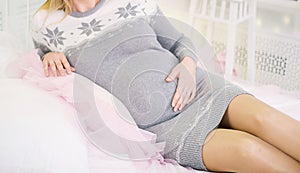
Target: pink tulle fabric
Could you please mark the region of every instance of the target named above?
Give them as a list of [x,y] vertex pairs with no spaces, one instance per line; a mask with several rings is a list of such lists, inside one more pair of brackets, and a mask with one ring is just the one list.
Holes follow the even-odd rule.
[[[138,128],[133,121],[124,120],[115,107],[115,98],[109,92],[85,78],[77,74],[73,73],[69,75],[56,77],[51,76],[49,77],[45,77],[42,63],[38,55],[36,50],[35,50],[9,64],[7,72],[10,77],[20,78],[29,82],[37,87],[42,89],[55,96],[64,100],[73,106],[76,112],[75,104],[79,104],[84,107],[82,110],[89,110],[90,106],[88,102],[74,100],[73,93],[74,79],[82,81],[82,89],[84,89],[84,84],[94,85],[94,102],[97,108],[99,114],[91,116],[81,117],[81,115],[77,114],[78,118],[78,123],[88,140],[100,150],[117,157],[125,159],[139,160],[137,159],[159,160],[161,163],[164,162],[162,155],[164,149],[165,143],[156,143],[156,135]],[[97,120],[103,120],[104,124],[97,124]],[[125,113],[129,114],[125,107]]]

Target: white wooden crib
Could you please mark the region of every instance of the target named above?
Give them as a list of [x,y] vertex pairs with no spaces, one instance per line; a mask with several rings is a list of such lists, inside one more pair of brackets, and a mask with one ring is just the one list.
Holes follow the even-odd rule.
[[[1,105],[0,114],[0,135],[1,139],[0,158],[0,172],[22,173],[29,172],[53,172],[91,173],[106,172],[138,173],[142,171],[135,169],[134,165],[123,160],[113,160],[108,158],[92,145],[79,137],[82,133],[71,125],[75,122],[66,112],[73,112],[70,105],[62,102],[60,98],[56,98],[36,88],[31,84],[19,79],[1,79],[1,65],[0,67],[0,101]],[[260,81],[269,81],[283,87],[288,90],[293,90],[300,89],[300,41],[297,42],[287,38],[268,36],[262,37],[259,35],[257,40],[256,51],[256,55],[262,67],[257,66],[256,75]],[[29,34],[30,28],[31,17],[37,8],[44,0],[0,0],[0,29],[9,32],[22,40],[22,43],[29,48],[32,41]],[[213,22],[222,22],[226,24],[230,27],[236,26],[242,22],[248,22],[251,27],[254,25],[250,20],[249,10],[251,5],[248,4],[240,6],[240,2],[246,2],[246,0],[234,1],[223,0],[219,1],[215,0],[214,16],[210,16],[209,8],[212,7],[207,0],[205,15],[201,15],[202,5],[199,0],[191,0],[191,24],[195,18],[201,17],[206,20],[212,21],[211,28],[214,28]],[[258,88],[246,85],[254,95],[271,105],[294,118],[300,121],[300,92],[287,93],[274,87],[267,87]],[[193,172],[187,170],[185,171],[169,163],[168,167],[160,166],[141,166],[144,172],[170,173],[173,172]],[[12,49],[6,49],[0,53],[0,57],[8,58],[9,53],[19,55]],[[271,72],[275,69],[280,69],[278,74]],[[254,53],[252,59],[249,64],[254,65]],[[234,61],[231,65],[227,65],[227,69],[232,69]],[[229,16],[233,16],[238,17],[231,21]],[[232,61],[234,56],[228,56]],[[255,34],[248,38],[255,38]],[[256,69],[253,67],[248,67],[248,69]],[[231,7],[235,12],[230,12]],[[227,70],[227,75],[232,72]],[[241,12],[242,11],[238,9],[248,9]],[[24,116],[27,112],[30,116]],[[12,3],[17,6],[11,7]],[[248,72],[250,77],[254,71],[252,73]],[[271,64],[270,60],[275,62]],[[0,37],[0,44],[2,40]]]
[[256,13],[256,0],[191,0],[190,5],[189,13],[190,19],[190,23],[193,27],[195,18],[199,18],[208,21],[208,25],[206,33],[208,40],[212,41],[212,37],[214,29],[214,23],[217,22],[227,24],[228,28],[227,40],[225,76],[230,79],[232,75],[234,67],[235,53],[237,26],[244,22],[248,22],[248,37],[247,41],[248,47],[248,66],[247,79],[253,83],[255,79],[255,53],[256,31],[255,27]]

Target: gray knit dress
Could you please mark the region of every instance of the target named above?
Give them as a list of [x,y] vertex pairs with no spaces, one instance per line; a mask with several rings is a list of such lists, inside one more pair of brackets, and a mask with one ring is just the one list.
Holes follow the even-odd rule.
[[[111,13],[123,19],[101,30],[100,19],[96,18],[89,23],[81,23],[82,27],[75,28],[82,31],[78,33],[83,35],[102,30],[94,38],[79,42],[71,46],[66,46],[62,49],[71,65],[75,67],[77,73],[90,79],[113,94],[126,106],[139,127],[156,134],[158,142],[166,142],[164,157],[176,160],[179,164],[201,170],[207,170],[202,160],[202,149],[206,136],[218,126],[229,104],[233,98],[241,94],[248,94],[245,90],[228,82],[219,76],[197,67],[196,72],[196,83],[197,93],[194,99],[180,111],[173,112],[171,104],[177,85],[177,80],[168,84],[165,80],[172,69],[186,56],[192,57],[196,61],[200,61],[191,40],[175,29],[161,13],[158,7],[154,15],[149,15],[143,6],[147,1],[136,0],[136,7],[132,0],[124,8],[128,13],[120,8],[109,6],[114,0],[106,3],[102,0],[93,10],[83,14],[71,13],[72,19],[89,16],[104,8],[111,8]],[[50,51],[54,51],[49,45],[54,44],[57,48],[66,38],[68,31],[70,36],[75,34],[71,25],[66,31],[62,25],[57,24],[46,29],[43,34],[36,33],[34,39],[36,47],[40,49],[41,56]],[[51,34],[65,39],[57,40],[56,46],[54,40],[48,39]],[[96,26],[90,30],[82,30],[89,27]],[[208,44],[204,38],[199,38],[204,42]],[[46,45],[42,40],[48,40]],[[45,38],[41,38],[44,34]]]

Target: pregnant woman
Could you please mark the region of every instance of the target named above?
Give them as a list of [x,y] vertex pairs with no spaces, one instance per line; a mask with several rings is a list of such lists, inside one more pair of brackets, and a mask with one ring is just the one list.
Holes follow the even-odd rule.
[[170,23],[163,15],[153,0],[47,0],[34,16],[33,25],[33,39],[43,62],[46,76],[49,76],[49,71],[55,76],[63,76],[73,71],[93,81],[113,94],[126,106],[139,127],[156,134],[158,142],[165,141],[166,145],[163,157],[176,160],[179,164],[201,170],[232,172],[300,172],[300,123],[257,99],[249,93],[225,80],[217,75],[210,73],[196,65],[199,60],[190,40],[181,33],[174,29]]

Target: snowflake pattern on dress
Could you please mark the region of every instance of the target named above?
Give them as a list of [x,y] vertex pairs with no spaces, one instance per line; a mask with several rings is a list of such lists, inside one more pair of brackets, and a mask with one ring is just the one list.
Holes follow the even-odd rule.
[[65,40],[67,39],[62,36],[64,32],[65,31],[59,31],[59,30],[57,26],[52,32],[50,29],[46,28],[47,33],[42,35],[46,36],[48,38],[49,42],[45,39],[49,44],[55,44],[53,45],[57,48],[58,45],[64,45],[63,39],[64,40]]
[[81,35],[86,34],[88,36],[92,34],[93,32],[97,32],[103,30],[101,29],[104,25],[99,24],[101,23],[101,20],[98,20],[98,21],[95,19],[94,18],[91,22],[87,23],[82,22],[81,24],[82,26],[76,29],[82,30],[83,31],[79,34]]
[[[107,28],[111,26],[114,27],[118,27],[115,24],[124,20],[125,19],[132,18],[140,16],[148,16],[151,14],[155,14],[156,4],[154,1],[140,0],[131,0],[125,1],[113,0],[106,3],[109,7],[105,8],[102,7],[101,9],[90,15],[82,18],[80,17],[68,17],[61,21],[56,24],[56,17],[51,17],[48,23],[52,23],[55,25],[50,25],[45,27],[38,32],[33,32],[33,37],[35,41],[52,51],[64,51],[68,47],[76,45],[86,41],[86,39],[91,39],[102,33]],[[57,14],[55,13],[50,15],[53,16]],[[43,18],[43,15],[40,15],[40,18]],[[34,29],[38,30],[41,28],[36,28]],[[54,19],[52,22],[52,18]],[[116,3],[112,4],[109,3]]]
[[138,6],[139,5],[132,6],[131,3],[128,3],[126,7],[124,7],[118,8],[118,10],[115,14],[120,16],[117,18],[122,18],[120,17],[126,18],[130,16],[135,16],[140,12],[135,10]]

